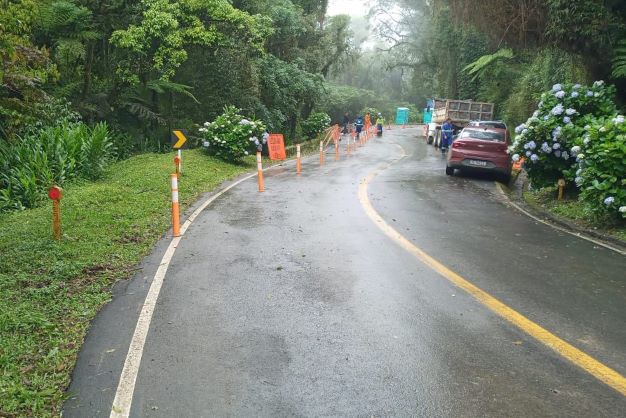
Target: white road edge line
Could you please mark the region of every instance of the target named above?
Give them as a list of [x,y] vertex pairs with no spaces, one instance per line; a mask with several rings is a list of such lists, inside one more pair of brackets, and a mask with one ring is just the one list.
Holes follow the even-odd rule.
[[[136,380],[141,362],[144,347],[153,314],[160,291],[170,263],[181,239],[189,227],[202,211],[218,198],[236,186],[256,176],[255,172],[235,182],[209,198],[204,202],[190,215],[181,228],[181,236],[172,239],[161,261],[145,299],[128,351],[110,413],[110,418],[128,418],[132,404]],[[277,166],[267,167],[267,170]]]
[[[187,219],[181,228],[181,236],[172,239],[165,253],[157,270],[141,310],[123,367],[110,414],[110,418],[128,418],[130,414],[136,381],[148,332],[158,297],[170,263],[180,241],[192,223],[202,211],[218,198],[227,192],[245,181],[257,176],[255,172],[235,182],[209,198],[198,207]],[[281,167],[293,160],[288,160],[282,163],[271,166],[263,170],[264,172],[275,168]],[[315,154],[307,157],[312,159]]]
[[590,242],[623,255],[626,255],[626,252],[619,249],[603,242],[582,234],[573,232],[559,226],[551,223],[539,218],[527,211],[517,204],[509,199],[502,187],[500,183],[496,182],[496,188],[500,194],[502,194],[507,200],[507,204],[509,204],[522,213],[538,222],[548,226],[559,231],[566,233],[573,236]]

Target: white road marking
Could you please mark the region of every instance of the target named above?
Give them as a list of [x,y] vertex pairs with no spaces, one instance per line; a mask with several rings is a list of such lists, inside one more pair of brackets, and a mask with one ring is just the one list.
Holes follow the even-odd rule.
[[136,381],[149,328],[159,294],[169,266],[177,247],[188,228],[204,209],[221,196],[236,186],[249,179],[256,176],[256,172],[237,181],[206,200],[190,215],[181,228],[181,236],[173,238],[165,253],[157,270],[143,305],[130,345],[122,371],[109,418],[127,418],[130,413]]
[[[130,413],[136,381],[149,328],[159,294],[169,266],[177,247],[187,230],[198,216],[204,210],[212,203],[227,192],[245,181],[257,176],[256,172],[235,182],[209,198],[198,207],[187,219],[181,228],[181,236],[173,238],[162,259],[153,280],[143,305],[129,348],[123,367],[110,414],[110,418],[128,418]],[[266,171],[283,166],[286,163],[281,163],[262,170]]]
[[618,248],[605,243],[601,241],[582,234],[570,231],[564,228],[539,218],[524,209],[520,206],[514,202],[507,196],[500,183],[496,182],[496,189],[507,199],[507,203],[525,215],[541,223],[559,231],[566,233],[573,236],[587,241],[618,253],[622,255],[626,255],[626,251],[624,251]]

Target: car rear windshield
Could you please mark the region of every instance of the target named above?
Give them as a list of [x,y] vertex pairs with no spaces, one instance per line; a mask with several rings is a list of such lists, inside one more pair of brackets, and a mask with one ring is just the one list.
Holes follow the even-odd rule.
[[475,126],[485,127],[489,128],[506,129],[506,125],[504,123],[500,122],[478,122],[474,124],[476,125]]
[[504,142],[505,138],[503,133],[484,130],[469,130],[465,129],[461,134],[461,138],[472,138],[476,139],[493,141]]

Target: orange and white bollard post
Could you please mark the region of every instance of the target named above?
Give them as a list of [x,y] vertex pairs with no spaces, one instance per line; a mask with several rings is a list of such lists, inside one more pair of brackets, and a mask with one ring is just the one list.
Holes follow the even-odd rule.
[[263,192],[264,190],[264,180],[263,176],[262,159],[261,152],[257,152],[256,157],[257,155],[257,161],[258,181],[258,188],[259,192]]
[[174,237],[180,237],[180,221],[179,204],[178,181],[178,177],[176,173],[171,173],[172,209],[172,228]]
[[182,173],[182,150],[180,149],[177,150],[177,155],[179,159],[178,166],[179,173]]
[[324,152],[323,141],[324,140],[320,141],[320,166],[324,164]]
[[335,144],[335,160],[338,161],[339,159],[339,146],[338,141],[335,141],[334,146]]
[[297,175],[300,175],[301,173],[301,153],[300,144],[297,144],[296,147],[296,161],[297,171]]

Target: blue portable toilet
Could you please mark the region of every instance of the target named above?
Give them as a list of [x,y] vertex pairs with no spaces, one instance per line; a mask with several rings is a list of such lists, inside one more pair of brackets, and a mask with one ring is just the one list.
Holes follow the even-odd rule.
[[430,123],[432,120],[432,116],[434,105],[434,100],[432,99],[428,99],[426,104],[426,108],[424,108],[423,115],[423,123],[426,124]]
[[399,107],[398,109],[397,107],[396,121],[396,125],[407,125],[409,121],[409,109],[404,107]]
[[430,123],[432,120],[432,108],[427,107],[427,108],[424,109],[423,114],[423,123],[426,124]]

